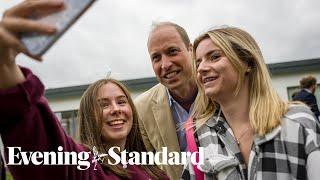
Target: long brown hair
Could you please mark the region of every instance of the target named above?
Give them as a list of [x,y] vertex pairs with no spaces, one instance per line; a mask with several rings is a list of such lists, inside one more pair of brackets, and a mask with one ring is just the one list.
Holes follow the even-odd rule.
[[[131,129],[127,137],[125,147],[127,152],[133,152],[131,151],[142,152],[146,152],[146,149],[143,143],[142,137],[139,129],[138,120],[138,114],[135,107],[132,99],[129,92],[125,86],[117,80],[111,79],[102,79],[97,81],[88,87],[81,99],[80,106],[78,114],[78,119],[80,122],[79,131],[79,135],[81,143],[91,149],[95,146],[98,152],[106,152],[104,144],[102,141],[102,109],[99,105],[97,99],[98,92],[100,88],[104,85],[108,83],[112,83],[116,85],[123,91],[127,98],[132,110],[133,118],[133,124]],[[106,171],[110,171],[116,175],[122,178],[132,178],[127,170],[118,166],[108,164],[106,160],[101,164]],[[152,179],[161,179],[161,170],[155,165],[140,165],[141,169],[145,171]]]

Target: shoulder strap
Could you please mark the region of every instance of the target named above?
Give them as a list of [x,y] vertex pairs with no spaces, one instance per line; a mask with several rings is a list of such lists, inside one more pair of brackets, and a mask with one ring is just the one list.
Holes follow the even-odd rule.
[[[195,140],[194,133],[193,120],[191,116],[187,121],[186,126],[186,137],[187,141],[188,149],[191,153],[197,152],[198,152],[198,147],[197,146]],[[199,170],[196,165],[192,165],[193,168],[195,173],[196,180],[204,180],[204,173]],[[199,162],[199,157],[198,153],[196,155],[196,161]]]

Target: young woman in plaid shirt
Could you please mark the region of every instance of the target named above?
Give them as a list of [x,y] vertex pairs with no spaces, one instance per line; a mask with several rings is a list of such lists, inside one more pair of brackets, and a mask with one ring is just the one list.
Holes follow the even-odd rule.
[[[254,39],[246,32],[240,29],[232,27],[224,27],[206,32],[194,41],[194,68],[200,90],[196,99],[193,116],[197,145],[204,148],[204,164],[196,166],[204,175],[204,179],[251,179],[281,180],[290,179],[316,179],[320,174],[316,167],[320,162],[320,153],[319,149],[320,137],[320,128],[311,111],[305,105],[297,103],[288,103],[282,100],[272,87],[271,79],[260,49]],[[182,179],[196,179],[194,168],[189,162],[183,172]]]

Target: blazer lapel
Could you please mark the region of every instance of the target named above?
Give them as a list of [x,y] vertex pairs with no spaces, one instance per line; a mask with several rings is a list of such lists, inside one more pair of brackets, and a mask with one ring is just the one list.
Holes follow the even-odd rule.
[[167,147],[169,152],[172,151],[180,152],[176,130],[168,100],[168,98],[166,90],[164,86],[160,86],[157,96],[156,95],[154,101],[154,105],[152,108],[156,124],[159,129],[161,140],[162,138],[163,146],[161,147]]

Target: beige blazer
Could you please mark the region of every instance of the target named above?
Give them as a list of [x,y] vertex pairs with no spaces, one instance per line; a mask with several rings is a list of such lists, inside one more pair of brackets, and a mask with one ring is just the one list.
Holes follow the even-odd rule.
[[[153,87],[139,96],[135,99],[135,103],[139,116],[140,116],[139,121],[140,128],[144,143],[148,151],[162,151],[162,147],[167,147],[169,152],[175,151],[180,153],[180,149],[179,145],[175,126],[171,111],[169,104],[168,97],[165,86],[158,84]],[[182,171],[183,166],[160,166],[160,168],[164,170],[170,178],[170,179],[175,180],[180,179]]]

